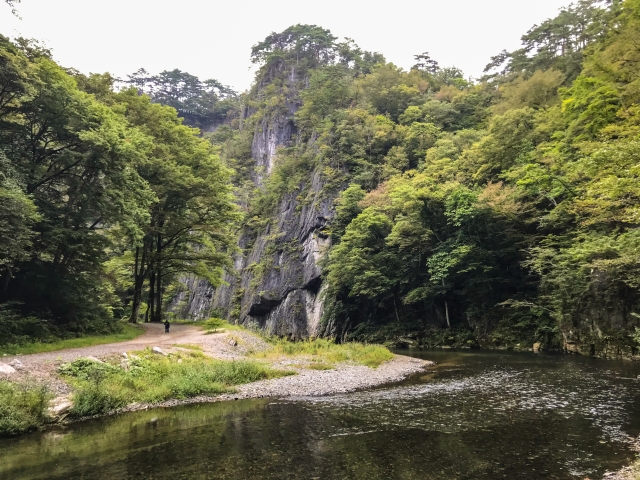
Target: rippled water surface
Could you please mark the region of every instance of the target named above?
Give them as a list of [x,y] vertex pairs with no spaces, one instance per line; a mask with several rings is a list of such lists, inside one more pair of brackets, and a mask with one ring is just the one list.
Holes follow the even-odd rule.
[[518,354],[429,351],[419,355],[437,361],[439,365],[401,384],[358,393],[318,398],[240,401],[137,412],[0,441],[0,479],[117,479],[121,478],[142,479],[353,479],[570,479],[601,478],[606,470],[615,470],[634,460],[631,443],[640,433],[640,364],[577,357]]

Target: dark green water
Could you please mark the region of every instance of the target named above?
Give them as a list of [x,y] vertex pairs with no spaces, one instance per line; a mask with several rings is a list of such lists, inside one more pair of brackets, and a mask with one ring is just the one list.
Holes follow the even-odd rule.
[[472,353],[433,351],[421,355],[439,362],[438,366],[401,384],[354,394],[309,399],[240,401],[139,412],[0,441],[0,479],[323,479],[568,479],[601,478],[605,471],[618,469],[634,459],[629,443],[640,434],[640,364],[577,357],[524,354]]

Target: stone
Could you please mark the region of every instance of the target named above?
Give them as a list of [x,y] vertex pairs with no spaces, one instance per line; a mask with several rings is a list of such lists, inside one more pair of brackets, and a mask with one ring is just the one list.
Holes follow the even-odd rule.
[[25,368],[23,364],[17,359],[15,359],[10,362],[9,363],[10,366],[17,370],[21,370]]
[[152,348],[152,352],[156,354],[167,356],[168,354],[165,352],[159,347],[156,346]]
[[124,359],[128,359],[128,355],[125,351],[124,353],[123,351],[122,356]]
[[84,358],[97,363],[106,363],[101,360],[93,356],[88,356]]
[[233,347],[237,346],[237,341],[233,339],[229,339],[228,343]]
[[16,373],[16,369],[9,365],[8,364],[0,363],[0,374],[11,374]]
[[537,342],[533,344],[533,351],[534,353],[538,353],[541,349],[541,345],[542,346],[540,342]]
[[57,397],[52,401],[48,410],[50,416],[55,420],[61,420],[67,416],[73,406],[72,400],[68,397]]

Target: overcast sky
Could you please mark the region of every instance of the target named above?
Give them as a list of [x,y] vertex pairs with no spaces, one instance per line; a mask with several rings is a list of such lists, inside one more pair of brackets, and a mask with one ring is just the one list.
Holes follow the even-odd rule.
[[520,37],[534,24],[553,16],[571,0],[425,0],[419,1],[397,0],[376,1],[332,0],[301,1],[284,0],[24,0],[18,6],[22,20],[13,17],[4,2],[0,2],[0,33],[9,37],[22,36],[43,40],[53,51],[55,59],[65,67],[73,67],[85,73],[107,71],[122,77],[142,67],[152,73],[178,68],[205,79],[214,78],[241,91],[247,88],[252,80],[249,57],[251,47],[273,31],[280,31],[295,23],[315,24],[330,29],[335,36],[353,38],[362,49],[382,52],[388,60],[406,69],[413,65],[413,54],[427,51],[443,66],[458,66],[469,76],[480,76],[490,57],[505,49],[512,50],[518,47]]

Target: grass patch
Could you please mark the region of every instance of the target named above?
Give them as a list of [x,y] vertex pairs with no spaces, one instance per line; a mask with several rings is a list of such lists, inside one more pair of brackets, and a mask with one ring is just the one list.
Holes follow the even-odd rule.
[[113,334],[98,336],[90,336],[56,341],[49,343],[38,342],[21,345],[7,345],[0,347],[0,354],[7,354],[9,355],[42,353],[68,349],[86,347],[104,344],[121,342],[134,339],[144,333],[144,329],[139,326],[127,323],[123,325],[122,332]]
[[144,403],[155,403],[174,398],[181,399],[202,395],[213,395],[233,391],[233,386],[259,380],[280,377],[292,373],[272,369],[268,366],[254,361],[225,361],[210,359],[198,351],[182,352],[165,356],[153,354],[149,349],[129,356],[128,368],[107,363],[100,363],[86,359],[78,359],[61,367],[60,372],[75,388],[74,405],[70,415],[80,417],[102,414],[135,402]]
[[48,421],[47,410],[49,401],[53,396],[46,386],[34,384],[16,384],[5,381],[0,381],[0,436],[12,436],[32,430]]
[[213,317],[200,324],[204,327],[206,333],[218,333],[223,332],[229,330],[246,330],[243,326],[230,323],[222,319]]
[[192,350],[197,350],[201,351],[202,349],[203,348],[199,345],[191,344],[174,344],[175,347]]
[[337,344],[331,340],[321,339],[315,339],[297,342],[292,342],[285,339],[267,339],[272,348],[261,352],[255,352],[251,356],[265,358],[275,356],[292,356],[305,355],[314,357],[324,362],[332,364],[345,362],[349,362],[363,365],[374,368],[393,358],[393,354],[385,347],[377,345],[368,345],[356,343]]
[[323,363],[313,363],[309,365],[306,368],[313,370],[321,370],[319,371],[331,370],[335,369],[335,366],[331,364]]

